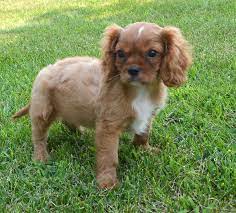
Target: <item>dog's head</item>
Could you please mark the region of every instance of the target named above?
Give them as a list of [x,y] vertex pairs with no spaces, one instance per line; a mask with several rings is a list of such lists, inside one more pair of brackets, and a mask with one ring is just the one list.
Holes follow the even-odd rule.
[[104,68],[108,74],[108,80],[117,77],[124,83],[135,85],[139,84],[144,85],[150,84],[158,78],[162,79],[165,85],[170,86],[180,86],[186,79],[186,71],[191,63],[191,56],[187,42],[183,37],[179,29],[172,27],[166,27],[162,28],[155,24],[149,23],[135,23],[123,28],[116,25],[109,26],[105,31],[102,46],[103,55],[102,59]]

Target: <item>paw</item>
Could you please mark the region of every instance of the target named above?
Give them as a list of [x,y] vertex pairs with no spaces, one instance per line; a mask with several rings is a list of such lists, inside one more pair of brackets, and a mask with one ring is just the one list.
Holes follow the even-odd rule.
[[146,150],[151,153],[158,154],[160,153],[160,149],[158,147],[154,147],[149,145]]
[[46,152],[44,153],[34,153],[33,158],[34,161],[43,162],[41,163],[46,163],[47,162],[49,158],[49,154]]
[[160,153],[160,149],[157,147],[149,146],[151,145],[147,144],[145,145],[141,145],[138,147],[145,151],[156,154]]
[[100,189],[111,189],[117,186],[118,185],[118,181],[117,178],[108,173],[106,174],[102,174],[98,175],[97,180],[98,185]]

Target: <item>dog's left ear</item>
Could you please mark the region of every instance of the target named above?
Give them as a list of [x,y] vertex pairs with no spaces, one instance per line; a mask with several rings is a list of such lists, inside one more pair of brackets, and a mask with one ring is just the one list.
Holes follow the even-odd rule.
[[119,38],[121,32],[123,28],[122,28],[119,26],[114,24],[110,26],[108,26],[105,30],[104,35],[103,37],[101,47],[102,45],[102,64],[105,72],[107,72],[107,75],[108,79],[116,75],[117,73],[117,71],[115,67],[115,56],[116,58],[115,52],[115,48]]
[[182,35],[179,29],[174,27],[164,27],[162,30],[161,35],[161,39],[163,43],[164,49],[164,54],[161,65],[160,71],[160,75],[165,85],[169,87],[177,87],[184,83],[186,81],[187,77],[187,70],[190,65],[191,65],[192,61],[191,53],[189,45]]

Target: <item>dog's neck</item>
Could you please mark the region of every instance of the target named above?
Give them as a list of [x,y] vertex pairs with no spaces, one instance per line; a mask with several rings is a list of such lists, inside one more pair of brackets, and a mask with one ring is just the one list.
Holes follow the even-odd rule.
[[126,90],[127,91],[131,92],[128,94],[131,95],[131,101],[130,103],[135,115],[134,114],[134,119],[131,125],[131,128],[136,134],[141,135],[147,132],[148,131],[148,127],[150,123],[153,116],[163,107],[165,103],[166,94],[166,88],[162,82],[161,80],[157,80],[152,84],[146,85],[142,85],[138,83],[130,84],[128,89],[127,87]]
[[159,94],[162,88],[165,87],[162,81],[163,80],[157,79],[155,81],[150,84],[143,84],[136,82],[131,83],[127,84],[122,84],[121,82],[117,82],[117,83],[122,85],[121,87],[124,95],[125,95],[128,100],[132,100],[136,98],[139,94],[140,93],[144,94],[144,93],[149,95],[151,100],[153,100],[153,102],[156,102],[156,100],[159,96]]
[[[109,118],[110,121],[118,121],[122,123],[125,120],[133,122],[129,124],[136,133],[140,134],[145,132],[147,125],[155,111],[159,109],[164,105],[166,94],[166,90],[164,85],[161,81],[157,80],[153,84],[147,85],[140,85],[124,84],[118,80],[111,82],[105,82],[101,90],[100,97],[98,103],[99,104],[98,111],[98,116],[104,119]],[[104,102],[107,105],[103,105]]]

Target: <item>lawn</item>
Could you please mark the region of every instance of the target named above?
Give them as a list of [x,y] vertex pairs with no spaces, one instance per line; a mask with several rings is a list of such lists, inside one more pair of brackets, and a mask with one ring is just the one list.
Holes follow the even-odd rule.
[[[236,22],[235,15],[236,5],[234,0],[183,0],[133,1],[59,0],[0,0],[0,212],[62,212],[108,212],[150,212],[189,211],[200,212],[223,211],[236,212],[236,131],[235,127],[236,91]],[[113,23],[123,26],[136,21],[154,22],[162,26],[171,25],[179,27],[193,46],[194,54],[194,63],[190,70],[188,83],[178,89],[170,89],[168,105],[155,119],[150,140],[151,145],[159,146],[162,151],[158,154],[152,154],[134,149],[131,144],[131,135],[121,136],[119,155],[120,166],[118,172],[121,183],[118,189],[109,191],[97,189],[94,169],[95,161],[94,132],[87,130],[82,136],[78,133],[72,134],[59,123],[50,128],[49,145],[52,159],[48,165],[42,165],[31,160],[32,149],[30,123],[28,117],[15,122],[11,122],[11,115],[29,101],[32,83],[39,70],[45,66],[67,56],[81,55],[100,56],[99,42],[105,27]]]

